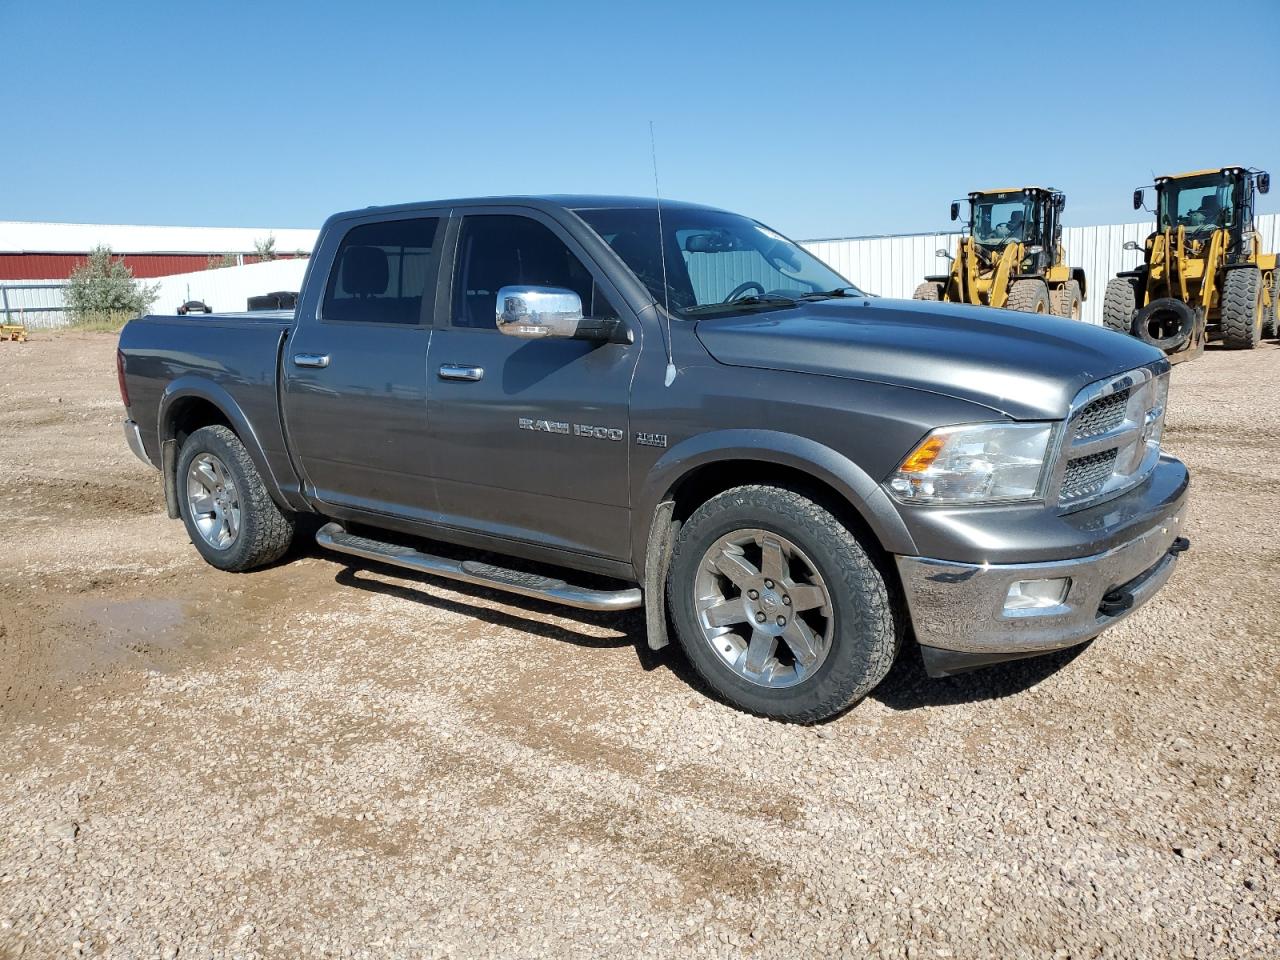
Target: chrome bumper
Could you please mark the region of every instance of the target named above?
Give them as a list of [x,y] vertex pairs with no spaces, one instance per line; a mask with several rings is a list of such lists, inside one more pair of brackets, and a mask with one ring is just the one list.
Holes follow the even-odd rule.
[[154,468],[155,466],[147,454],[142,440],[138,424],[130,419],[126,419],[123,424],[125,438],[130,450],[144,463]]
[[[1182,513],[1170,516],[1134,539],[1101,554],[1058,562],[997,565],[975,565],[917,557],[896,558],[917,639],[922,646],[971,654],[1034,654],[1071,646],[1088,640],[1123,619],[1152,597],[1172,575],[1178,555],[1188,543],[1179,538]],[[1016,581],[1067,578],[1071,581],[1063,600],[1050,607],[1016,610],[1005,609],[1011,587]]]

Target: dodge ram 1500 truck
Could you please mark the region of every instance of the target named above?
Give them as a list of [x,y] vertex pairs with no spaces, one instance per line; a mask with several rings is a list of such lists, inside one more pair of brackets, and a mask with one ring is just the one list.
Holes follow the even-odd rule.
[[1137,608],[1166,582],[1187,542],[1180,534],[1189,482],[1184,464],[1160,451],[1170,367],[1160,352],[1134,339],[1078,322],[965,306],[873,299],[786,238],[752,219],[704,206],[612,197],[562,196],[455,200],[359,210],[332,216],[321,231],[296,311],[137,318],[120,334],[118,363],[127,441],[138,457],[160,470],[170,517],[182,518],[194,547],[216,568],[243,572],[283,556],[303,515],[319,515],[322,547],[431,574],[597,611],[645,607],[648,644],[658,649],[672,632],[697,672],[727,703],[775,718],[812,723],[859,700],[885,676],[905,637],[914,637],[933,676],[1083,643]]

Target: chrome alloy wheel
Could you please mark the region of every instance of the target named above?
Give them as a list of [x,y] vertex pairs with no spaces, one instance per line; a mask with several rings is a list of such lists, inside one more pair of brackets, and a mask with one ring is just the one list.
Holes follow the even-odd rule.
[[189,467],[186,480],[187,505],[191,519],[203,539],[216,549],[227,549],[237,540],[241,526],[241,506],[240,495],[229,471],[218,457],[208,452],[195,456]]
[[829,591],[814,565],[800,548],[780,534],[758,529],[741,529],[721,537],[703,554],[693,586],[695,611],[705,640],[725,664],[745,680],[762,687],[789,687],[804,681],[817,671],[830,652],[835,621]]

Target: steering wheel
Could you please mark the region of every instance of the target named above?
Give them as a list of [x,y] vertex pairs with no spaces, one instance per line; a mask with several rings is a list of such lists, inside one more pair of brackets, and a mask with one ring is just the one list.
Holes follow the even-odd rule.
[[766,292],[762,284],[755,281],[745,281],[734,288],[722,302],[729,303],[739,298],[743,293],[754,288],[759,296],[763,296]]

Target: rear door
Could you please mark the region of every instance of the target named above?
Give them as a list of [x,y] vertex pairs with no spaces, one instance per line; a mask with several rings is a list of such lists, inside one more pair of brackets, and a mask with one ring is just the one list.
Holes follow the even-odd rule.
[[579,292],[586,316],[619,317],[614,305],[622,301],[606,277],[563,228],[547,215],[523,207],[468,211],[457,224],[448,314],[433,335],[429,358],[428,389],[435,474],[442,521],[459,528],[614,559],[629,559],[629,392],[641,344],[635,317],[622,316],[634,332],[635,342],[607,344],[561,339],[526,340],[499,334],[494,321],[497,289],[510,284],[564,287]]
[[440,241],[448,213],[350,221],[337,243],[329,276],[309,278],[309,284],[324,283],[322,296],[307,296],[283,357],[284,415],[291,449],[312,495],[330,504],[415,517],[428,517],[435,506],[426,400],[426,362],[438,274]]

